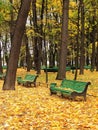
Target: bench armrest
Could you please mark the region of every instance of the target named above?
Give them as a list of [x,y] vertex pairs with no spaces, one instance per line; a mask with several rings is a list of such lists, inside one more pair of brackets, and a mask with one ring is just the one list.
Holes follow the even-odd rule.
[[21,78],[23,77],[19,76],[17,77],[17,81],[19,81],[23,79]]
[[52,87],[56,87],[57,85],[57,83],[51,83],[50,85],[50,89]]

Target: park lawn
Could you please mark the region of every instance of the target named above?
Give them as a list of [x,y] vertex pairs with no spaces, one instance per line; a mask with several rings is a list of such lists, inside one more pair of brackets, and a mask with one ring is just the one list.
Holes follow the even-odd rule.
[[[61,81],[59,81],[55,80],[56,76],[57,73],[48,73],[48,79],[49,81],[47,85],[45,82],[45,73],[42,71],[37,80],[37,87],[31,87],[27,88],[16,84],[16,90],[14,91],[3,91],[2,88],[3,82],[4,81],[0,80],[0,130],[98,130],[98,72],[90,72],[89,70],[85,70],[85,74],[83,75],[78,75],[78,80],[84,81],[88,81],[92,82],[88,89],[87,94],[87,101],[85,102],[82,100],[72,101],[68,99],[59,97],[60,96],[54,95],[50,96],[49,85],[51,82],[55,82],[59,84],[60,84]],[[26,72],[26,70],[22,69],[18,69],[17,74],[17,76],[25,76]],[[67,72],[67,79],[73,79],[74,75],[70,72]],[[37,73],[33,69],[30,73],[35,74]],[[39,84],[40,81],[40,86]]]

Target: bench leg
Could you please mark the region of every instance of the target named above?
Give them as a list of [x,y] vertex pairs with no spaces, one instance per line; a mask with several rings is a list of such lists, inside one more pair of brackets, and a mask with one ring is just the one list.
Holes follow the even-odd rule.
[[74,100],[75,100],[76,94],[77,93],[73,92],[71,94],[71,99]]
[[34,87],[36,87],[36,82],[32,83],[34,84]]
[[17,85],[20,85],[22,83],[17,82]]
[[56,94],[56,92],[50,91],[50,95]]
[[84,95],[84,101],[86,101],[86,95]]

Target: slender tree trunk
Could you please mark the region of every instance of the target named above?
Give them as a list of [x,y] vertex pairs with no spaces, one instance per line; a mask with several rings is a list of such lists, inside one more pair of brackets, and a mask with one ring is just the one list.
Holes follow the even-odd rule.
[[60,55],[59,68],[58,70],[57,79],[63,80],[62,79],[66,78],[66,66],[67,52],[68,37],[68,23],[69,9],[69,0],[63,0],[63,12],[62,10],[63,14],[62,19],[62,23],[61,38],[61,42]]
[[96,31],[97,35],[96,33],[97,37],[96,35],[97,39],[97,48],[96,61],[96,71],[98,71],[98,23],[97,21],[97,26]]
[[[97,49],[96,60],[96,71],[98,71],[98,41],[97,43]],[[97,33],[97,35],[98,35],[98,34]]]
[[3,73],[2,64],[1,52],[1,42],[0,44],[0,73]]
[[49,66],[50,68],[55,66],[55,65],[54,52],[53,53],[54,47],[52,41],[51,41],[49,49]]
[[39,62],[38,63],[39,58],[39,54],[38,50],[39,52],[38,43],[38,36],[37,35],[38,31],[37,22],[37,18],[36,5],[36,0],[33,0],[32,3],[33,17],[34,31],[35,34],[33,38],[33,42],[34,46],[33,45],[34,51],[34,61],[35,69],[37,72],[38,75],[40,73]]
[[[95,34],[96,36],[96,24],[95,26],[96,15],[95,8],[93,14],[94,12],[93,16],[94,14],[92,24],[93,28],[92,33],[92,40],[93,38],[92,45],[92,50],[91,63],[91,71],[94,71],[95,65],[95,53],[96,55],[95,50],[95,44],[96,40],[94,39],[96,39]],[[94,8],[94,5],[93,6]]]
[[[87,49],[86,58],[86,64],[88,67],[89,63],[89,54]],[[86,47],[88,50],[89,44],[87,40],[87,42],[86,45],[87,43]]]
[[24,39],[26,47],[26,61],[27,67],[27,71],[30,71],[31,67],[31,56],[29,50],[28,42],[28,38],[26,34],[24,34]]
[[79,17],[80,11],[80,6],[79,4],[78,11],[78,17],[77,30],[77,37],[76,35],[77,46],[76,59],[76,69],[74,79],[75,81],[77,78],[78,72],[78,68],[79,64],[78,66],[79,54],[79,25],[80,27],[79,23],[80,15]]
[[85,56],[84,43],[84,5],[83,0],[80,0],[81,16],[81,39],[80,52],[80,74],[84,74],[84,70]]
[[[13,8],[11,5],[10,14],[10,19],[11,17],[10,25],[10,36],[11,42],[12,44],[12,39],[14,34],[15,26],[14,16],[13,12]],[[9,0],[11,4],[12,5],[13,5],[13,0]]]
[[[42,65],[45,65],[44,59],[46,59],[44,58],[44,52],[42,52],[42,45],[43,43],[42,43],[43,38],[42,37],[44,37],[44,33],[43,33],[43,17],[44,17],[44,11],[45,11],[45,0],[42,0],[42,5],[41,5],[42,7],[41,7],[41,25],[40,25],[40,34],[41,34],[41,37],[39,38],[39,45],[41,50],[40,51],[41,52],[41,57],[40,58],[41,58],[41,61],[40,62],[42,62]],[[40,64],[41,64],[41,63]]]
[[4,50],[4,54],[6,65],[8,65],[8,60],[9,58],[7,49],[7,45],[8,37],[6,33],[5,37]]
[[17,20],[17,22],[13,38],[12,39],[12,45],[10,54],[10,58],[9,59],[7,72],[6,77],[4,81],[3,88],[1,89],[6,90],[15,90],[15,87],[16,73],[18,65],[18,62],[20,50],[22,39],[24,33],[25,27],[26,22],[28,14],[30,8],[31,0],[21,0],[21,4],[18,17]]
[[[92,51],[91,64],[91,71],[94,71],[95,65],[95,40],[93,40],[92,47]],[[93,38],[95,38],[95,30],[93,33]]]
[[43,54],[42,51],[42,43],[44,35],[43,32],[43,19],[45,7],[45,0],[42,0],[41,14],[40,15],[41,23],[39,29],[37,29],[37,33],[41,34],[39,35],[42,35],[37,38],[38,40],[37,39],[38,44],[37,49],[38,47],[38,58],[37,62],[38,66],[37,69],[37,73],[40,74],[41,72],[41,62],[43,61],[42,57],[43,58],[45,57],[41,54]]

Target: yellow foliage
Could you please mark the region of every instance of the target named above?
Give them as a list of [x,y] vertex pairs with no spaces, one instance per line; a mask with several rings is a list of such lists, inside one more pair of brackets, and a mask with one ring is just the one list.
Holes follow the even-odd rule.
[[[78,75],[78,80],[86,81],[90,81],[92,85],[88,87],[87,96],[87,100],[86,102],[82,101],[72,101],[66,98],[62,98],[58,96],[54,95],[50,96],[49,85],[51,82],[55,82],[59,85],[61,81],[55,80],[56,76],[56,73],[48,73],[48,81],[49,79],[48,86],[45,82],[45,73],[42,71],[38,78],[37,83],[37,87],[31,87],[27,88],[20,85],[20,86],[16,84],[16,90],[14,91],[4,91],[2,90],[3,80],[0,80],[0,130],[52,130],[97,130],[98,128],[98,87],[97,89],[98,83],[98,72],[93,71],[93,73],[88,70],[85,70],[85,74],[83,75]],[[27,73],[25,69],[18,69],[17,72],[17,76],[21,76],[24,77],[26,73]],[[69,79],[73,79],[74,74],[73,76],[72,72],[67,72],[67,78]],[[33,70],[29,72],[28,73],[36,74],[37,73]],[[41,83],[39,86],[39,82]]]

